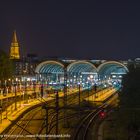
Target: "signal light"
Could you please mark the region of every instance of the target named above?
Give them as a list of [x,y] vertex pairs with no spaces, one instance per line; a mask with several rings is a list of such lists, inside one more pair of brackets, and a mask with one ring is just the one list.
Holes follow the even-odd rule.
[[106,117],[106,112],[105,111],[101,111],[99,114],[99,116],[102,120],[103,119]]

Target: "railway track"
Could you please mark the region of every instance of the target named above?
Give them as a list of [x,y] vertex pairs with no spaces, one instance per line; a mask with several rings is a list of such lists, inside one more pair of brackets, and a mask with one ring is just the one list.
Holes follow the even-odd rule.
[[81,120],[80,124],[78,124],[78,126],[74,132],[74,134],[71,139],[72,140],[88,140],[87,137],[90,130],[91,130],[90,127],[95,124],[96,120],[98,117],[100,112],[107,108],[109,105],[110,104],[107,104],[112,97],[116,95],[114,94],[117,94],[117,92],[115,93],[104,101],[104,103],[95,110],[90,112],[86,117],[83,117],[85,118]]
[[[8,140],[13,139],[9,136],[16,135],[18,136],[15,136],[14,139],[14,140],[18,140],[19,139],[21,140],[21,136],[22,137],[27,136],[25,135],[42,134],[43,128],[45,126],[44,123],[45,117],[44,119],[45,114],[43,114],[44,116],[39,120],[43,119],[42,120],[39,125],[41,129],[39,129],[34,132],[31,132],[30,134],[30,128],[29,131],[28,128],[29,126],[29,129],[34,119],[38,120],[35,118],[38,113],[36,113],[40,110],[38,108],[35,112],[34,110],[28,112],[25,116],[27,116],[23,119],[25,120],[21,120],[16,123],[18,124],[13,126],[11,130],[5,133],[7,135],[4,139],[3,137],[2,140]],[[72,102],[70,103],[72,104],[76,102],[75,96],[76,98],[77,94],[73,94],[73,95],[68,96],[68,102]],[[47,105],[49,105],[53,103],[54,105],[54,100],[50,100],[52,101],[46,101]],[[52,111],[49,112],[49,116],[50,116],[54,115],[55,111],[50,110]],[[66,116],[67,119],[71,118],[75,116],[76,116],[77,112],[76,114],[74,114],[70,116]],[[55,127],[56,124],[55,121],[53,121],[51,126],[49,127]],[[58,120],[59,122],[62,121],[63,121],[64,117],[61,116]],[[39,140],[42,138],[37,137],[33,139],[37,139]],[[61,97],[60,100],[63,100],[63,97]],[[84,95],[85,97],[89,95]]]
[[[31,132],[26,130],[26,129],[33,119],[34,118],[35,118],[38,113],[41,109],[42,108],[39,108],[35,109],[31,111],[24,116],[25,117],[16,123],[18,124],[11,128],[10,131],[9,131],[5,134],[4,135],[5,137],[1,139],[4,140],[8,140],[12,139],[17,140],[21,138],[23,138],[26,136],[22,134],[24,133],[22,132],[26,131],[26,133],[30,134],[28,135],[32,135],[32,134]],[[28,118],[26,121],[25,118]]]

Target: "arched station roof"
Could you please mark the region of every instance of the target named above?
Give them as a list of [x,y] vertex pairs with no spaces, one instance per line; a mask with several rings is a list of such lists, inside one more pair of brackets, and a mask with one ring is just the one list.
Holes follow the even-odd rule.
[[[94,73],[98,73],[100,75],[108,75],[112,73],[126,73],[128,72],[128,68],[123,64],[119,62],[115,61],[109,61],[105,62],[98,66],[98,68],[96,68],[96,66],[90,62],[89,62],[85,60],[79,60],[81,61],[77,61],[70,63],[67,67],[67,72],[72,73],[76,73],[80,74],[85,72]],[[35,72],[38,73],[63,73],[64,71],[64,64],[60,63],[62,62],[55,61],[51,61],[47,60],[47,61],[42,62],[36,67]]]
[[107,61],[109,62],[105,62],[100,65],[99,65],[97,69],[98,69],[98,74],[101,75],[108,75],[112,73],[117,73],[124,74],[128,72],[128,68],[123,64],[119,62],[115,61]]
[[41,63],[36,67],[35,72],[38,73],[43,73],[41,74],[45,73],[43,74],[48,73],[63,73],[64,69],[63,71],[64,67],[65,66],[61,63],[57,61],[45,61]]
[[84,61],[77,61],[72,63],[68,65],[67,70],[69,73],[76,73],[89,72],[93,72],[97,73],[97,68],[94,66],[95,65],[87,61],[83,60]]

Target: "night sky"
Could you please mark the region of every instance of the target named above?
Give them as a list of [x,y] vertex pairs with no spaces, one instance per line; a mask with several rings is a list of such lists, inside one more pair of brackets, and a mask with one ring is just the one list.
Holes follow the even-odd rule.
[[123,59],[121,60],[133,59],[140,56],[140,2],[117,0],[83,0],[18,0],[0,1],[0,47],[8,52],[12,38],[13,32],[16,29],[19,42],[22,54],[32,53],[36,53],[40,57],[59,57],[87,59]]

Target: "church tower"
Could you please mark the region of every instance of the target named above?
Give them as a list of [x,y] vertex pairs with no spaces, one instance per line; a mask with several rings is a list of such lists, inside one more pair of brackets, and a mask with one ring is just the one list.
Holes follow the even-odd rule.
[[21,59],[20,58],[19,45],[17,39],[16,31],[14,31],[13,37],[10,49],[10,59],[17,60]]

